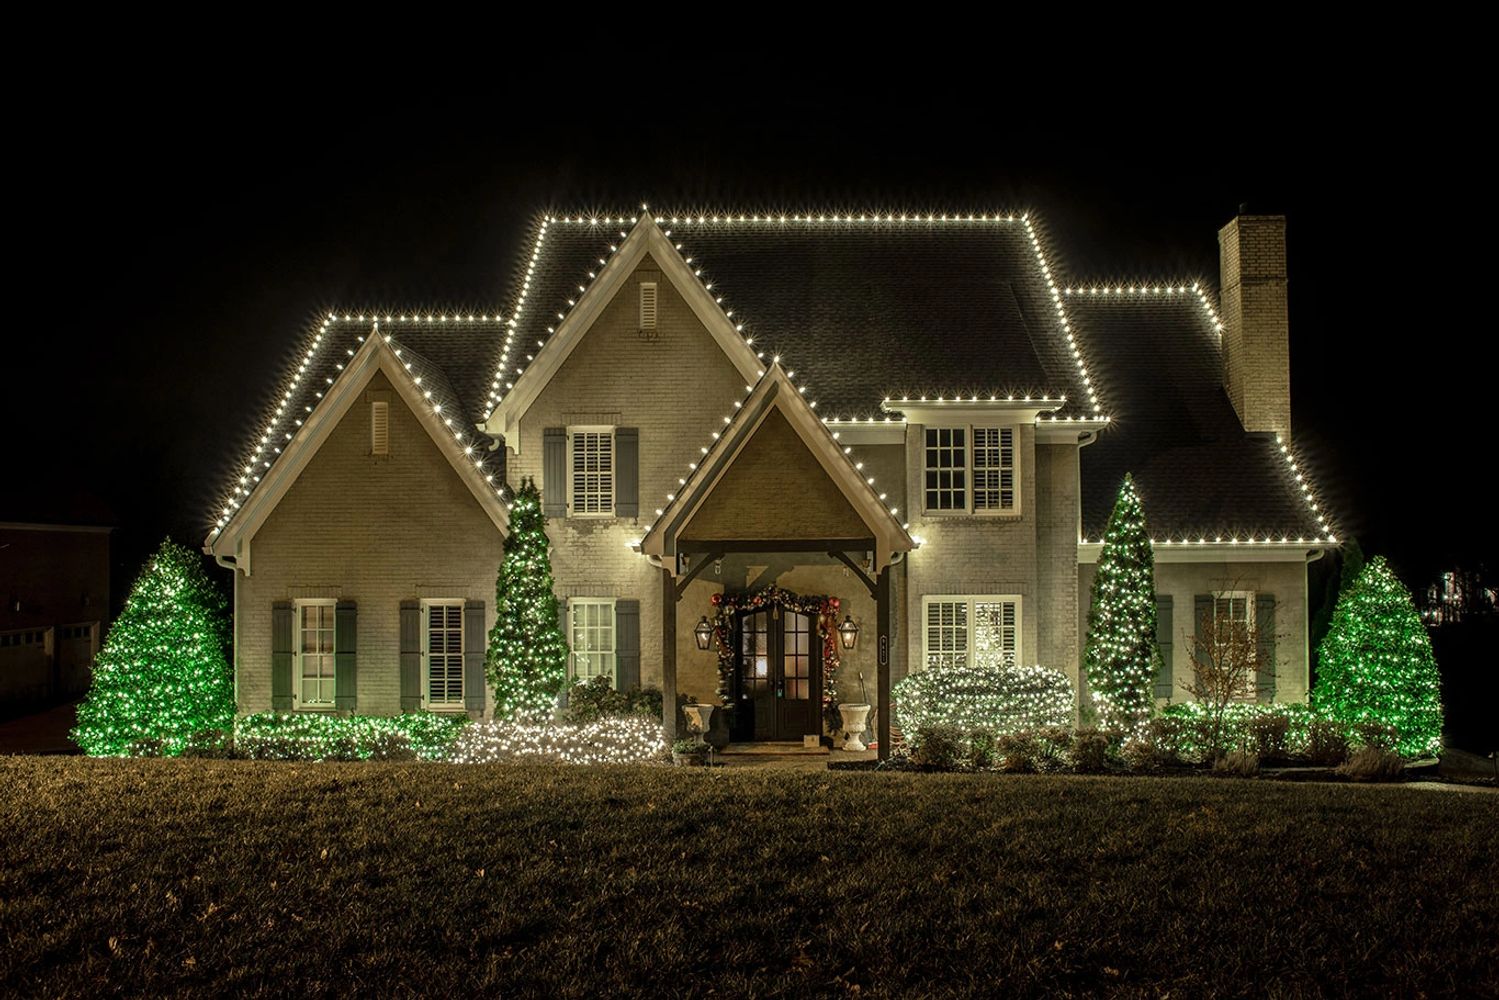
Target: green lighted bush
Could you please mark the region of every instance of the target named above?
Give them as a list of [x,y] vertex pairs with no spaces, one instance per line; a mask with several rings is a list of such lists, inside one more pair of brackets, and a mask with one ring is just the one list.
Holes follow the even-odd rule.
[[1016,667],[957,667],[926,670],[909,675],[892,688],[896,723],[904,733],[914,734],[929,726],[950,725],[966,732],[982,729],[997,736],[1023,730],[1070,726],[1072,721],[1075,699],[1072,683],[1063,672],[1040,666]]
[[400,759],[447,760],[461,731],[468,725],[467,717],[413,712],[396,716],[358,716],[342,717],[312,713],[261,713],[236,720],[234,732],[234,754],[255,759],[290,760],[337,760]]

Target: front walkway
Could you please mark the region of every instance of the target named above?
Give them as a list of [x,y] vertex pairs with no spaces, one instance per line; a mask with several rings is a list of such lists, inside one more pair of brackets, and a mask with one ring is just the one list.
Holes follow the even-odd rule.
[[722,752],[713,754],[714,763],[737,769],[755,769],[798,772],[814,772],[825,771],[830,763],[838,762],[868,761],[877,759],[877,751],[848,752],[838,749],[830,750],[824,747],[805,749],[794,744],[766,743],[731,744]]

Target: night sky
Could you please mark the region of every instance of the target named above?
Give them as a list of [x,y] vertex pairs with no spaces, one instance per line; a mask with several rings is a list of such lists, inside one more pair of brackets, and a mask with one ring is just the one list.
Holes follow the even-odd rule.
[[500,95],[384,90],[269,97],[248,83],[201,82],[215,96],[211,115],[182,103],[181,83],[164,79],[109,87],[80,118],[38,126],[25,185],[11,189],[21,325],[8,327],[4,408],[8,429],[0,519],[104,519],[119,526],[117,561],[123,580],[164,533],[201,545],[211,508],[294,347],[328,308],[382,307],[489,312],[502,308],[530,220],[541,210],[623,212],[639,205],[731,211],[1038,211],[1056,251],[1075,280],[1204,278],[1217,287],[1216,231],[1240,205],[1288,216],[1294,436],[1341,531],[1390,556],[1411,585],[1451,563],[1495,562],[1495,533],[1488,527],[1489,415],[1494,408],[1478,270],[1486,261],[1463,247],[1487,228],[1487,209],[1474,206],[1482,160],[1459,132],[1368,100],[1363,108],[1307,98],[1244,111],[1236,132],[1221,108],[1177,114],[1018,116],[938,100],[907,104],[872,96],[852,110],[848,97],[731,102],[614,101],[618,114],[572,106],[515,113]]

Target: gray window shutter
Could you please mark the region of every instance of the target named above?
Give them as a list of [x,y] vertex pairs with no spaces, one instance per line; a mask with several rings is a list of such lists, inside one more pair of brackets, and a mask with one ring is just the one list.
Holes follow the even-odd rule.
[[615,515],[624,518],[636,518],[639,514],[639,472],[638,445],[639,433],[637,428],[616,428],[614,446],[615,476]]
[[419,600],[401,601],[399,619],[400,645],[399,658],[401,711],[406,712],[420,711],[421,706],[422,609]]
[[640,686],[640,605],[637,599],[623,599],[615,601],[616,654],[616,689],[622,691],[627,691]]
[[1155,684],[1155,698],[1160,699],[1170,699],[1173,694],[1173,662],[1172,658],[1173,640],[1173,599],[1171,594],[1156,594],[1156,611],[1157,615],[1156,638],[1160,656]]
[[1256,597],[1256,619],[1258,651],[1258,662],[1265,668],[1259,671],[1257,677],[1257,699],[1261,702],[1272,702],[1275,696],[1276,636],[1275,609],[1277,604],[1273,595],[1259,593]]
[[1195,647],[1192,651],[1193,661],[1204,655],[1208,638],[1205,628],[1211,625],[1213,612],[1213,599],[1211,595],[1196,595],[1194,599],[1194,619],[1193,626],[1195,638]]
[[465,601],[463,610],[464,654],[463,664],[465,709],[476,717],[482,717],[486,699],[485,676],[485,658],[487,643],[485,624],[485,603],[481,601]]
[[544,517],[566,517],[568,493],[567,444],[567,431],[565,427],[544,428],[543,437],[543,468],[542,501]]
[[276,601],[272,605],[271,680],[271,706],[273,710],[291,710],[293,706],[293,689],[292,684],[294,649],[294,609],[290,601]]
[[569,652],[566,663],[564,681],[558,699],[558,709],[567,707],[569,692],[574,683],[571,658],[572,638],[570,624],[568,598],[558,597],[559,626],[564,637],[564,642]]
[[356,652],[357,648],[357,604],[352,601],[339,601],[335,608],[335,707],[341,711],[352,711],[356,710],[357,680]]

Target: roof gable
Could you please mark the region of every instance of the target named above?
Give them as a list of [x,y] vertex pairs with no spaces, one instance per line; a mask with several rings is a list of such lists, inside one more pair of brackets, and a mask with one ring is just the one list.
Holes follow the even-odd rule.
[[204,550],[221,559],[234,559],[236,567],[250,573],[250,543],[257,531],[357,401],[377,371],[383,373],[502,535],[508,534],[508,512],[502,496],[503,485],[484,469],[484,449],[476,444],[454,390],[442,370],[417,353],[396,342],[391,335],[379,332],[378,323],[342,369],[305,420],[298,420],[298,427],[263,475],[256,477],[229,517],[206,538]]
[[[615,297],[628,287],[629,278],[647,256],[658,265],[662,278],[670,282],[747,382],[755,380],[761,367],[756,354],[649,214],[641,216],[612,252],[577,298],[568,300],[569,312],[556,314],[559,322],[538,339],[541,347],[527,365],[519,367],[517,378],[490,394],[495,404],[484,425],[486,432],[498,436],[508,436]],[[513,340],[507,337],[506,360]],[[543,222],[543,239],[548,223]]]
[[[710,504],[718,488],[743,489],[751,481],[734,471],[739,460],[747,456],[753,466],[760,446],[788,447],[790,440],[775,421],[779,420],[794,436],[839,495],[844,508],[818,512],[804,527],[805,540],[815,540],[820,533],[849,522],[840,514],[853,513],[873,543],[877,570],[889,565],[896,553],[913,550],[915,543],[848,456],[778,364],[772,363],[702,458],[680,491],[673,495],[639,543],[642,553],[663,558],[669,569],[674,569],[681,542],[704,539],[701,530],[722,530],[723,508]],[[803,538],[792,529],[782,528],[765,541]],[[794,455],[791,466],[806,474],[812,467],[799,455]],[[759,436],[769,421],[769,429],[766,437]],[[699,514],[706,511],[705,521],[698,523]]]

